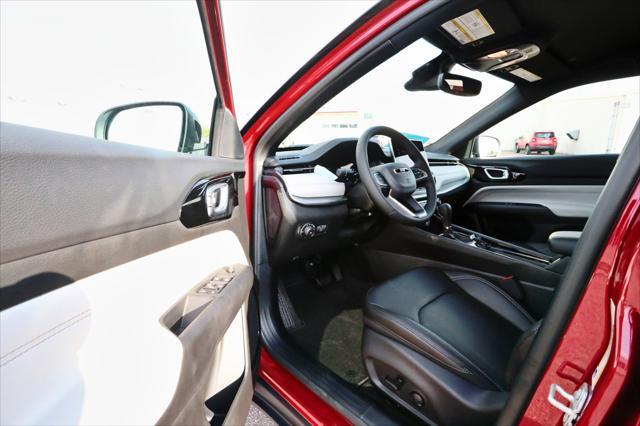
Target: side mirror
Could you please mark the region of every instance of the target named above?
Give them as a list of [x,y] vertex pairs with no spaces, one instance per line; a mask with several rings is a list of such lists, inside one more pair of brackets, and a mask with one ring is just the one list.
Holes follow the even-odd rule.
[[198,153],[206,155],[208,151],[208,142],[201,142],[202,134],[202,128],[196,116],[186,105],[176,102],[156,101],[123,105],[111,108],[103,112],[97,119],[94,132],[95,137],[99,139],[117,141],[184,153]]
[[480,93],[482,85],[481,81],[468,77],[460,75],[448,73],[439,74],[437,83],[438,89],[447,93],[459,96],[475,96]]
[[573,130],[565,134],[573,141],[578,141],[580,134],[580,130],[578,129],[574,130]]
[[501,152],[501,145],[500,140],[492,136],[480,135],[476,140],[474,152],[478,158],[493,158],[497,157]]

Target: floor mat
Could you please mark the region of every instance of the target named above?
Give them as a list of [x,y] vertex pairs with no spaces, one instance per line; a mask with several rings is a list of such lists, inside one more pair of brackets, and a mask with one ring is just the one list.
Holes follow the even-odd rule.
[[304,322],[299,318],[284,286],[281,282],[278,286],[278,306],[283,323],[288,332],[292,332],[301,328],[304,326]]
[[[363,313],[362,309],[370,283],[346,274],[342,280],[320,288],[300,270],[290,267],[281,278],[281,282],[303,326],[288,330],[295,342],[308,354],[349,383],[357,384],[367,377],[361,354],[361,348],[363,321]],[[285,311],[284,316],[291,315]]]
[[[363,325],[363,309],[367,292],[372,285],[371,280],[347,272],[358,268],[351,264],[349,269],[343,268],[344,275],[342,280],[319,288],[315,282],[303,273],[303,269],[293,265],[280,272],[279,292],[285,293],[278,296],[284,322],[290,335],[302,350],[350,384],[359,392],[403,425],[422,424],[417,418],[390,399],[373,385],[368,377],[362,358],[361,348]],[[346,255],[343,259],[354,260]]]

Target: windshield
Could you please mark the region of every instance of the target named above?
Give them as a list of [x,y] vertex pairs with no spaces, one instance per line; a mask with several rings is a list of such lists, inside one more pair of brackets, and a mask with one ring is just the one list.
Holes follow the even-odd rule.
[[364,130],[375,125],[385,125],[401,131],[410,139],[419,141],[427,145],[436,141],[455,127],[510,89],[513,84],[489,74],[472,71],[457,65],[450,72],[468,76],[482,81],[482,89],[479,95],[471,97],[460,97],[438,91],[427,91],[411,92],[404,89],[404,83],[410,79],[413,70],[438,56],[442,52],[424,40],[420,39],[364,76],[328,102],[298,127],[280,144],[279,149],[300,147],[320,143],[337,137],[358,137]]

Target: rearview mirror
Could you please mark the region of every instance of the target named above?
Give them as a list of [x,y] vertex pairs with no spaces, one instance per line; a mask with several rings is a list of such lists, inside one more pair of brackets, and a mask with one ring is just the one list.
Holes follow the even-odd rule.
[[439,90],[459,96],[474,96],[480,93],[482,85],[481,81],[465,76],[449,73],[455,64],[454,60],[445,53],[443,51],[440,55],[413,71],[411,79],[405,83],[405,89],[409,91],[428,91]]
[[448,73],[439,74],[437,83],[438,89],[447,93],[459,96],[475,96],[480,93],[482,85],[481,81],[468,77],[460,75]]
[[176,102],[158,101],[152,102],[136,103],[118,106],[104,111],[97,119],[94,132],[96,138],[116,141],[166,150],[187,153],[200,153],[206,155],[208,151],[208,142],[201,142],[202,128],[196,116],[186,105]]
[[566,133],[566,134],[570,139],[574,141],[578,141],[580,135],[580,131],[581,130],[577,129]]

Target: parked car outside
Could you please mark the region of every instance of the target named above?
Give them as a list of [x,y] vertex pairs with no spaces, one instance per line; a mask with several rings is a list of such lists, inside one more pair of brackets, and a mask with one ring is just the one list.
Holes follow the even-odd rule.
[[538,153],[547,152],[551,155],[555,155],[557,148],[557,139],[553,131],[537,131],[531,133],[526,136],[521,136],[516,139],[515,144],[515,150],[518,154],[521,150],[528,155],[534,151]]

